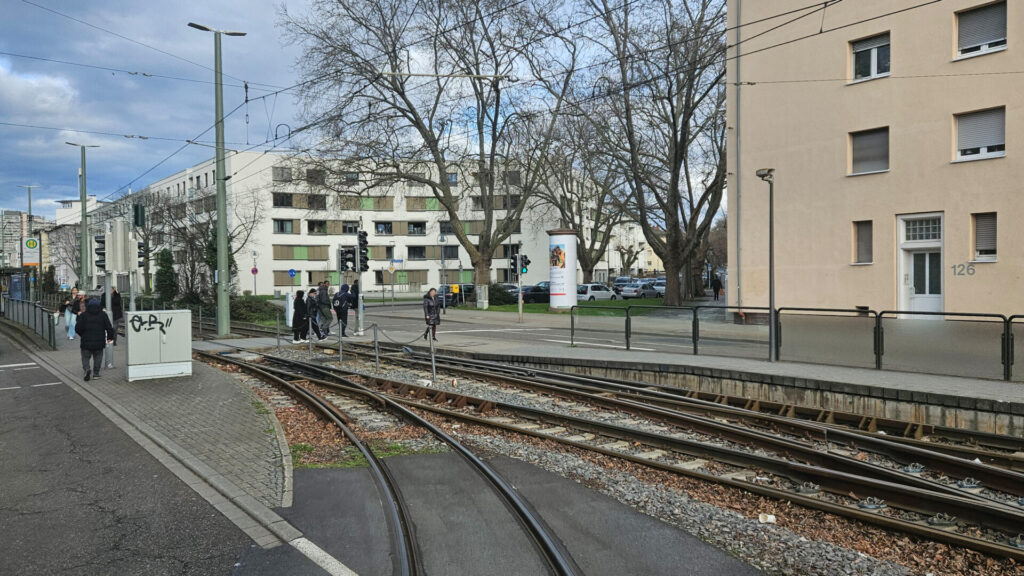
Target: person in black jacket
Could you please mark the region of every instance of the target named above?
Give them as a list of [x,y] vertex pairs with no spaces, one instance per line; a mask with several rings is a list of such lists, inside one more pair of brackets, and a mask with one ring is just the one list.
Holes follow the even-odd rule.
[[437,326],[440,324],[440,306],[437,296],[437,292],[435,288],[431,288],[423,299],[423,308],[427,327],[422,338],[426,339],[429,333],[433,340],[437,342],[436,333]]
[[305,292],[301,290],[297,290],[293,303],[293,314],[292,318],[293,338],[292,344],[299,344],[307,341],[309,325],[305,299]]
[[[307,323],[319,340],[323,340],[325,337],[321,327],[317,321],[317,317],[319,308],[318,299],[318,292],[316,288],[311,288],[308,293],[306,300],[307,319]],[[308,331],[307,336],[308,339]]]
[[75,328],[76,333],[81,337],[81,358],[86,382],[93,378],[100,378],[100,369],[102,365],[103,353],[107,343],[111,342],[115,336],[115,331],[107,315],[103,312],[102,307],[98,299],[94,298],[88,301],[84,312],[79,315]]
[[351,296],[349,293],[349,286],[346,284],[341,284],[338,292],[336,292],[332,300],[334,310],[337,316],[342,337],[349,337],[346,333],[348,320],[348,313],[351,306]]

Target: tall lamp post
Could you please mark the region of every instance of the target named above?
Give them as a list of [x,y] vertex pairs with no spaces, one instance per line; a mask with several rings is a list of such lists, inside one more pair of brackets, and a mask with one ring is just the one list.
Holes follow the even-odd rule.
[[774,212],[773,207],[775,168],[765,168],[756,170],[756,176],[769,184],[769,360],[773,362],[777,361],[777,328],[775,302],[774,259]]
[[80,242],[79,285],[84,288],[89,271],[88,243],[89,239],[87,217],[86,155],[86,148],[98,148],[100,145],[87,145],[69,142],[65,142],[67,145],[79,147],[81,155],[79,180],[80,202],[81,217],[80,228]]
[[[28,220],[27,218],[28,231],[27,236],[32,239],[33,235],[32,222],[32,189],[40,187],[37,185],[18,185],[19,188],[27,189],[28,195]],[[29,285],[29,300],[34,302],[34,290],[35,280],[38,280],[40,266],[37,266],[35,271],[32,275]],[[40,261],[41,259],[41,247],[40,249]]]
[[188,26],[200,30],[214,33],[215,67],[215,111],[216,145],[216,166],[215,170],[217,221],[217,330],[218,336],[227,336],[230,331],[230,289],[227,226],[225,155],[223,112],[223,95],[221,45],[221,35],[236,36],[246,36],[245,32],[219,30],[195,23],[189,21]]
[[438,238],[438,243],[441,249],[441,281],[442,287],[441,291],[442,297],[442,313],[446,315],[447,287],[445,257],[445,249],[447,238],[445,234],[441,233]]

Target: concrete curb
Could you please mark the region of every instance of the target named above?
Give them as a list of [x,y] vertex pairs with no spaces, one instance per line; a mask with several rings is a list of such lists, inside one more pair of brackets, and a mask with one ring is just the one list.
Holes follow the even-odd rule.
[[[284,543],[291,545],[330,574],[347,576],[356,574],[304,537],[301,532],[273,511],[176,443],[141,420],[120,404],[105,394],[77,383],[73,374],[50,358],[19,345],[26,354],[81,396],[197,493],[205,499],[263,548],[272,548]],[[5,321],[3,327],[11,325]]]
[[281,452],[281,461],[283,476],[283,480],[282,499],[281,506],[287,508],[291,507],[293,503],[293,462],[283,429],[272,407],[263,400],[259,395],[252,393],[254,400],[258,402],[268,411],[267,415],[273,426],[278,445]]

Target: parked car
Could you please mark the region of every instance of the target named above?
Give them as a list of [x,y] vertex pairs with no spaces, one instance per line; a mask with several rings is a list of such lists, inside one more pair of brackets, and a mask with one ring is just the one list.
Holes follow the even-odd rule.
[[663,278],[659,278],[654,282],[653,286],[659,297],[664,297],[667,281]]
[[445,297],[447,302],[446,306],[454,306],[464,301],[469,301],[474,299],[475,289],[475,285],[471,283],[458,284],[460,292],[457,294],[453,293],[450,285],[445,287]]
[[514,283],[501,283],[501,286],[509,293],[515,295],[518,291],[518,285]]
[[624,286],[622,289],[621,295],[623,299],[636,298],[646,298],[648,297],[655,298],[659,296],[652,283],[646,282],[637,282]]
[[621,289],[625,286],[631,284],[636,280],[634,278],[627,276],[621,276],[615,278],[613,282],[612,287],[613,291],[618,294],[621,294]]
[[618,296],[610,289],[603,284],[595,283],[593,284],[582,284],[578,285],[577,294],[577,301],[616,300]]
[[523,289],[522,296],[524,304],[535,303],[550,303],[550,293],[549,288],[537,285],[538,286],[524,286]]

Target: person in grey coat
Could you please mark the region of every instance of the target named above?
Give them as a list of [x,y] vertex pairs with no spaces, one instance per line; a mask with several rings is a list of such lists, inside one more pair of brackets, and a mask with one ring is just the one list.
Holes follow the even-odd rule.
[[423,299],[423,308],[425,317],[425,321],[427,326],[424,333],[423,338],[426,339],[429,333],[434,341],[437,341],[436,334],[437,327],[440,323],[440,305],[437,296],[437,292],[435,288],[431,288]]

